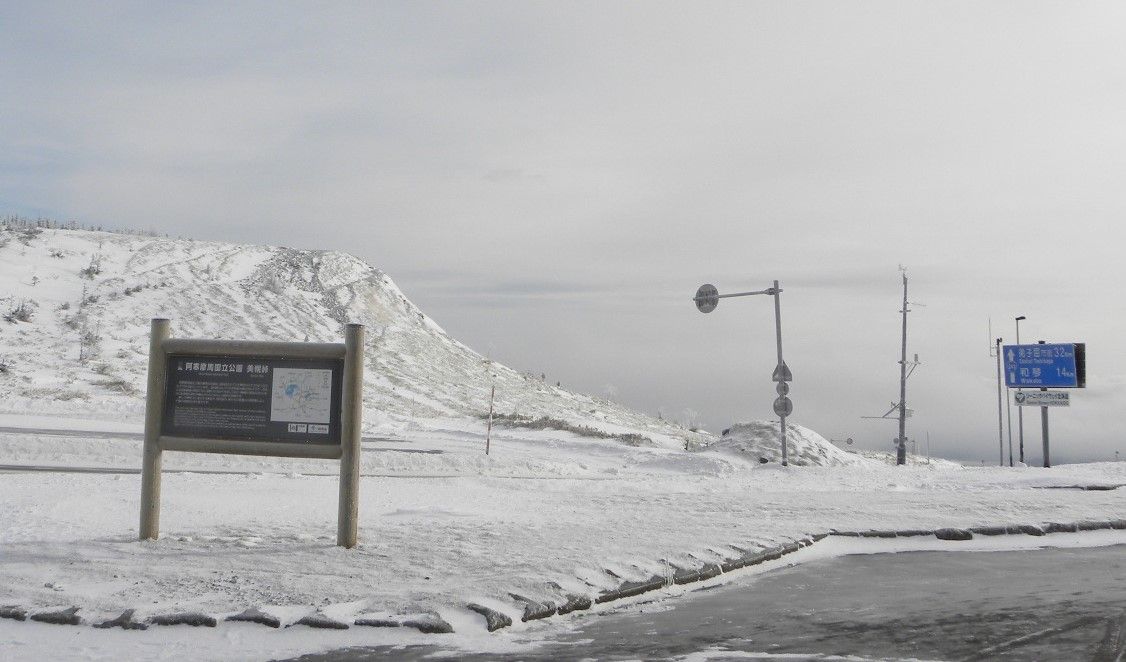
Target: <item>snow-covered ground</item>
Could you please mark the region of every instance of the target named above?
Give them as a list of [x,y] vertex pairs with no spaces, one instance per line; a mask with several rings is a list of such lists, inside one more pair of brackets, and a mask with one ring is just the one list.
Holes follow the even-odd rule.
[[[1126,484],[1126,463],[1071,465],[1049,469],[963,468],[948,464],[898,467],[872,462],[785,469],[717,450],[697,452],[663,448],[638,448],[551,431],[501,430],[484,456],[481,424],[448,422],[447,430],[365,445],[360,510],[361,546],[351,551],[335,547],[336,466],[329,462],[166,453],[160,541],[137,542],[140,482],[136,474],[0,473],[0,605],[20,605],[32,611],[76,605],[87,625],[136,608],[138,617],[196,610],[219,618],[256,606],[289,623],[318,610],[334,618],[437,612],[456,632],[438,636],[444,644],[496,651],[547,636],[573,621],[574,615],[521,624],[522,607],[510,593],[559,604],[568,594],[594,597],[625,582],[670,573],[670,566],[696,568],[758,548],[768,548],[829,530],[920,529],[1116,519],[1126,515],[1126,489],[1101,491],[1038,488]],[[108,658],[127,650],[139,657],[155,656],[157,643],[200,658],[257,659],[347,645],[435,641],[408,628],[316,632],[303,626],[281,631],[234,622],[188,636],[180,625],[167,635],[70,627],[61,649],[59,626],[0,621],[0,635],[39,651]],[[135,468],[139,466],[140,440],[0,434],[4,455],[23,463]],[[465,608],[472,601],[512,616],[513,626],[486,636],[483,618]],[[1005,536],[1011,546],[1048,541],[1053,537]],[[248,474],[181,473],[219,468]],[[1126,531],[1101,534],[1125,543]]]
[[[0,619],[0,658],[181,659],[263,659],[351,645],[434,643],[487,651],[516,650],[573,624],[577,613],[522,624],[523,605],[512,594],[559,605],[573,595],[595,598],[628,582],[662,577],[829,532],[1063,523],[1126,518],[1126,490],[1042,489],[1126,484],[1126,462],[1034,468],[962,467],[945,461],[897,466],[834,448],[814,431],[794,426],[793,467],[778,466],[776,428],[765,422],[745,423],[718,440],[493,364],[448,337],[402,296],[385,275],[346,255],[48,229],[41,233],[0,232],[0,308],[35,302],[30,320],[0,321],[0,428],[30,428],[39,432],[0,430],[0,465],[25,467],[0,473],[0,604],[34,612],[77,605],[84,626],[68,627]],[[148,319],[171,316],[177,336],[337,341],[343,319],[364,321],[369,330],[360,508],[360,545],[351,551],[335,547],[337,462],[165,452],[160,540],[138,542],[140,423]],[[218,618],[257,607],[287,625],[315,611],[346,622],[363,615],[390,618],[433,612],[455,629],[453,634],[425,635],[407,627],[326,631],[225,622],[213,629],[172,626],[139,632],[86,627],[133,609],[137,618],[190,611]],[[483,454],[488,387],[496,381],[501,411],[647,437],[643,444],[507,425],[494,428],[490,455]],[[989,538],[993,547],[1126,542],[1126,531],[1089,533]],[[833,538],[786,557],[731,574],[760,572],[814,553],[849,553],[850,546]],[[490,634],[472,602],[512,617],[514,625]],[[931,538],[895,539],[896,545],[956,545]],[[31,467],[83,467],[98,473],[34,472]],[[668,586],[646,596],[676,596],[684,587]]]

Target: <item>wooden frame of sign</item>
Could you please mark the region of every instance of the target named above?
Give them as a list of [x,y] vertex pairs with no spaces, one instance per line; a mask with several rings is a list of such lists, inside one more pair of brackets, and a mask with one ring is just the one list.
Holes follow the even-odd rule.
[[140,539],[158,539],[159,525],[162,451],[167,450],[212,453],[331,459],[340,460],[337,544],[350,549],[357,544],[359,463],[362,405],[364,326],[347,324],[344,343],[295,343],[171,338],[169,319],[153,319],[151,326],[145,424],[140,522]]

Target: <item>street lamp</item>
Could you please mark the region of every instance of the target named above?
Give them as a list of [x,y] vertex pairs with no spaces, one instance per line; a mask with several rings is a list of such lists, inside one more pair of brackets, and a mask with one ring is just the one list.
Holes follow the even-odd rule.
[[[1023,407],[1018,407],[1019,458],[1022,463],[1025,461],[1024,454],[1023,431]],[[1019,353],[1020,337],[1019,329],[1021,321],[1026,320],[1026,316],[1022,315],[1015,317],[1016,331],[1016,342],[1018,346]],[[1023,391],[1019,387],[1018,392]]]

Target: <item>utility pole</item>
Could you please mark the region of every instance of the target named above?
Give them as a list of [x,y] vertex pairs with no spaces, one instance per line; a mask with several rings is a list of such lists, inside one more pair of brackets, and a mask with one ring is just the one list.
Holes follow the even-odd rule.
[[[995,349],[993,353],[996,357],[997,365],[997,389],[999,444],[999,451],[1000,455],[999,466],[1004,466],[1004,443],[1002,413],[1002,379],[1001,356],[1002,352],[1001,348],[1003,339],[999,336],[995,341]],[[1009,463],[1012,467],[1012,452],[1011,437],[1010,435],[1009,454]]]
[[[882,416],[860,416],[865,419],[878,419],[898,422],[898,435],[893,441],[896,448],[896,465],[906,465],[906,419],[910,414],[906,401],[906,382],[920,364],[919,356],[916,352],[913,362],[907,362],[907,313],[910,312],[909,305],[925,306],[925,304],[909,302],[907,296],[907,287],[908,281],[906,268],[901,265],[898,269],[902,272],[903,292],[901,312],[902,316],[902,325],[900,370],[900,397],[898,402],[893,402],[888,410]],[[892,413],[898,411],[898,416],[892,417]]]
[[[1019,459],[1022,464],[1025,463],[1023,429],[1023,407],[1018,407],[1018,425],[1019,447]],[[1019,330],[1021,321],[1026,320],[1026,316],[1023,315],[1015,317],[1016,337],[1016,343],[1019,348],[1020,345],[1020,335]],[[1018,393],[1023,390],[1018,387]]]
[[906,271],[902,273],[903,285],[902,324],[901,359],[900,363],[901,369],[899,413],[899,435],[897,441],[897,465],[904,465],[906,461],[906,433],[905,429],[907,408],[906,403],[906,390],[907,368],[906,354],[908,302],[907,297],[907,285],[908,281]]

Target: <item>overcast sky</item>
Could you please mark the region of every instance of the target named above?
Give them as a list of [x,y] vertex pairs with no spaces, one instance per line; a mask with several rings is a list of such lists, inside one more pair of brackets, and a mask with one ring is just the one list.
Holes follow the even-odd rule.
[[[1073,394],[1072,408],[1052,410],[1052,459],[1106,459],[1126,450],[1120,423],[1126,408],[1126,298],[1123,294],[1126,192],[1126,3],[1116,2],[646,2],[114,3],[0,3],[0,212],[159,231],[196,238],[351,251],[385,271],[455,338],[509,365],[655,413],[699,412],[699,422],[716,432],[736,420],[772,417],[773,311],[768,297],[727,298],[711,315],[698,314],[689,298],[706,281],[729,293],[781,284],[785,357],[793,372],[794,420],[830,437],[890,450],[895,424],[859,418],[882,414],[898,398],[900,263],[909,269],[911,300],[909,351],[923,362],[909,383],[909,434],[948,456],[997,462],[996,382],[987,324],[1011,343],[1014,316],[1023,314],[1022,341],[1088,342],[1088,389]],[[1026,441],[1030,461],[1040,461],[1039,410],[1029,410]]]

